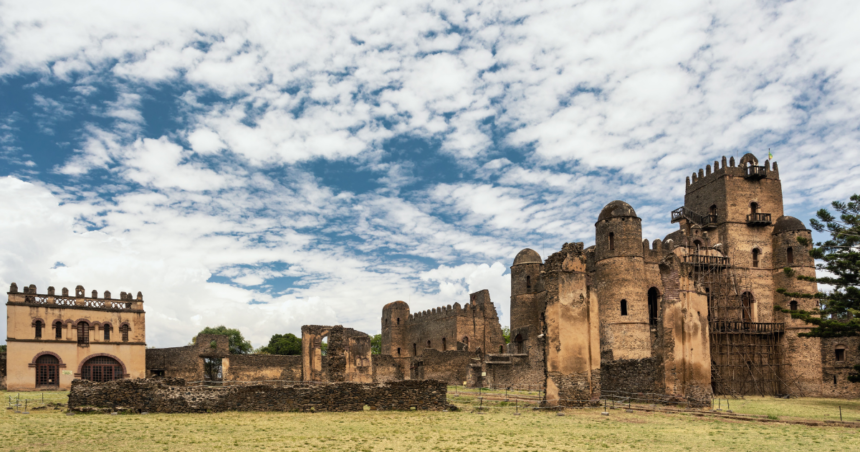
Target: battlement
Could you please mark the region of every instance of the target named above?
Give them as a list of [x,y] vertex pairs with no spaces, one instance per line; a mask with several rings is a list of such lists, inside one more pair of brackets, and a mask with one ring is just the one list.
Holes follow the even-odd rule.
[[473,315],[477,312],[488,312],[495,316],[495,307],[490,300],[489,292],[486,289],[470,294],[470,302],[463,306],[456,302],[452,305],[444,306],[411,314],[408,319],[411,322],[420,322],[444,318],[452,316],[458,316]]
[[726,158],[724,155],[720,161],[714,161],[713,166],[709,164],[705,168],[701,168],[690,176],[686,178],[686,191],[689,192],[723,176],[732,176],[755,180],[765,178],[779,180],[779,174],[778,164],[767,159],[763,165],[759,165],[758,159],[750,153],[746,153],[740,160],[736,166],[735,157]]
[[99,298],[97,290],[93,290],[88,298],[84,286],[78,285],[75,289],[75,293],[71,296],[67,288],[61,288],[61,294],[57,295],[54,286],[48,287],[46,294],[39,294],[35,285],[24,286],[20,293],[17,284],[13,282],[7,294],[9,303],[20,303],[36,305],[42,305],[46,307],[69,308],[90,308],[110,310],[142,310],[143,298],[142,293],[138,292],[135,299],[131,292],[121,292],[118,300],[111,299],[111,291],[105,291],[102,298]]
[[665,243],[665,245],[661,239],[656,239],[649,245],[649,239],[644,239],[642,243],[643,251],[643,257],[646,262],[658,262],[664,258],[666,254],[671,253],[674,247],[674,243],[670,240]]

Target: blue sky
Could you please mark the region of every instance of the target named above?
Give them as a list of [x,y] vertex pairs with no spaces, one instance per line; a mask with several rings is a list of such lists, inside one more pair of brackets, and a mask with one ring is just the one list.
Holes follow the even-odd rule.
[[103,290],[144,292],[150,346],[184,345],[202,327],[223,324],[239,328],[259,347],[274,333],[297,332],[302,324],[343,324],[376,334],[382,305],[401,298],[415,311],[466,301],[469,292],[488,288],[508,324],[509,266],[517,250],[530,246],[545,256],[570,241],[593,242],[593,225],[601,206],[617,198],[630,202],[643,219],[646,239],[661,238],[672,230],[668,213],[683,203],[684,177],[722,156],[773,153],[780,166],[787,213],[807,222],[816,209],[860,191],[860,120],[860,12],[857,2],[536,1],[524,2],[182,2],[8,2],[0,4],[0,241],[0,282]]

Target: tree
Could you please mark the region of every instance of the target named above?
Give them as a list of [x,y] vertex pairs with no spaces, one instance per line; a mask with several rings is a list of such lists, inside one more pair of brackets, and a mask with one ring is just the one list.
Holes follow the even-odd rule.
[[371,339],[371,351],[372,355],[380,355],[382,350],[381,349],[381,334],[376,334],[378,335],[374,335]]
[[7,346],[5,345],[0,345],[0,353],[6,353],[7,351]]
[[284,335],[276,334],[271,337],[268,345],[263,347],[259,350],[261,354],[280,355],[302,355],[302,340],[290,332]]
[[510,342],[510,338],[511,334],[510,327],[506,327],[508,326],[502,328],[502,333],[505,344],[509,344]]
[[[229,350],[231,354],[249,354],[254,349],[249,341],[245,340],[241,333],[238,329],[231,329],[222,325],[217,327],[207,327],[200,331],[198,335],[203,334],[224,335],[229,337]],[[196,344],[196,335],[192,342]]]
[[[817,293],[813,294],[790,292],[783,288],[776,291],[790,298],[812,298],[820,300],[821,309],[817,311],[791,310],[776,306],[777,311],[790,313],[792,318],[801,319],[816,326],[807,333],[801,333],[800,336],[826,338],[856,336],[860,335],[860,195],[852,195],[849,202],[834,201],[831,206],[840,214],[838,219],[826,209],[819,210],[816,214],[817,219],[810,219],[810,225],[819,233],[829,233],[830,239],[823,242],[815,243],[808,254],[822,263],[816,263],[816,269],[827,276],[810,277],[796,274],[791,268],[787,267],[783,270],[788,276],[803,280],[831,286],[833,290],[828,293]],[[860,382],[860,373],[848,376],[851,382]],[[803,237],[796,237],[803,246],[810,246],[809,241]],[[855,366],[856,371],[860,372],[860,366]]]

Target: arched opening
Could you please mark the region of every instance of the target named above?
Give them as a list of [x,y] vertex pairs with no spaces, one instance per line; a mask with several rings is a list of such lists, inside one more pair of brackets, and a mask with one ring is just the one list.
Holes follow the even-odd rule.
[[[123,378],[123,367],[119,362],[112,358],[107,356],[96,356],[86,361],[81,368],[81,378],[95,382],[103,382],[121,379]],[[220,358],[218,360],[220,365]]]
[[319,347],[321,352],[321,356],[327,356],[328,340],[328,334],[325,334],[320,340],[320,342]]
[[499,349],[499,353],[502,354],[504,353],[504,346],[502,345],[500,345]]
[[36,359],[36,386],[59,386],[59,361],[55,356],[46,354],[41,356]]
[[627,316],[628,314],[628,309],[627,300],[621,300],[620,305],[621,311],[621,315],[623,316]]
[[793,251],[792,247],[788,247],[786,251],[786,255],[787,263],[788,265],[792,265],[794,264],[794,260]]
[[62,339],[63,325],[61,322],[55,322],[54,326],[55,330],[55,339],[59,340]]
[[741,297],[742,305],[742,318],[744,322],[751,322],[753,318],[752,314],[753,310],[754,298],[750,292],[744,292]]
[[752,252],[752,267],[757,268],[759,267],[760,256],[761,252],[758,248],[754,248]]
[[838,362],[844,362],[846,359],[846,347],[843,345],[837,345],[835,349],[835,360]]
[[648,290],[648,300],[649,322],[650,325],[655,326],[657,325],[658,315],[658,302],[659,292],[654,286]]
[[614,235],[614,233],[609,233],[608,240],[609,238],[609,250],[615,250]]
[[77,341],[78,345],[89,345],[89,324],[84,321],[80,321],[77,326]]
[[531,282],[530,275],[527,275],[526,278],[526,286],[527,290],[530,290],[531,288]]
[[42,337],[42,333],[43,325],[41,320],[36,320],[34,324],[35,328],[35,338],[37,339],[41,339]]
[[129,325],[125,324],[120,327],[120,330],[123,342],[128,342],[129,338]]
[[469,350],[469,338],[466,336],[464,336],[461,342],[464,344],[464,350],[467,351]]
[[790,303],[790,310],[795,311],[798,309],[798,302],[794,300],[793,299]]
[[713,217],[711,218],[716,218],[717,212],[717,207],[714,203],[714,205],[711,205],[709,209],[709,214]]
[[757,214],[759,209],[759,207],[757,203],[756,202],[752,202],[751,204],[750,202],[750,214],[753,215]]
[[702,242],[699,240],[695,240],[694,243],[694,247],[697,254],[699,253],[702,247]]
[[443,351],[447,350],[447,345],[446,338],[443,337],[442,340],[442,349]]
[[104,326],[103,324],[103,335],[104,341],[110,341],[111,337],[111,327],[109,324],[105,324]]
[[524,352],[524,344],[523,339],[521,334],[517,334],[514,339],[515,351],[515,353],[519,354],[523,354]]
[[401,356],[401,348],[398,347],[396,350],[396,353],[398,357]]
[[427,340],[427,344],[426,348],[432,348],[431,344],[431,340]]

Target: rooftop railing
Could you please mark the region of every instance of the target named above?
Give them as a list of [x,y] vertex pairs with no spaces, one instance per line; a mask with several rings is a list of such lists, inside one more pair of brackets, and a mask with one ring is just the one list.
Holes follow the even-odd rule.
[[716,256],[697,254],[683,255],[683,263],[691,265],[705,267],[725,267],[729,266],[729,258],[722,256]]
[[767,174],[765,166],[745,166],[744,169],[744,178],[749,179],[759,179],[767,177]]

